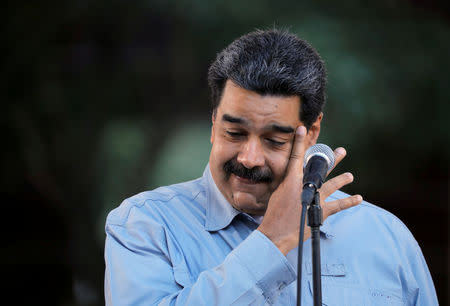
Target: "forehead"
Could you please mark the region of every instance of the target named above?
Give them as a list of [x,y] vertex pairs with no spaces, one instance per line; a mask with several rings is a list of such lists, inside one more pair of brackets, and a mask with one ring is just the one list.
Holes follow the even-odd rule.
[[263,95],[240,87],[230,80],[228,80],[224,89],[222,98],[217,111],[218,119],[221,119],[224,114],[245,119],[249,121],[253,124],[261,124],[278,123],[295,127],[300,123],[299,116],[301,102],[299,96],[279,96]]

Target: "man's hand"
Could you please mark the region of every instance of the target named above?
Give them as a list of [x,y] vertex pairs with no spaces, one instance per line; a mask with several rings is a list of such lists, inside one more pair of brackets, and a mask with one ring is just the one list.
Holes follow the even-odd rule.
[[[305,149],[306,151],[304,140],[306,133],[305,127],[301,126],[297,128],[293,146],[287,168],[285,178],[279,186],[273,193],[269,201],[267,209],[262,222],[258,229],[264,234],[286,255],[289,251],[298,246],[299,240],[299,232],[301,212],[301,196],[303,181],[303,164]],[[356,205],[362,203],[362,197],[359,195],[352,196],[342,199],[329,202],[324,202],[325,199],[337,190],[353,181],[353,175],[350,173],[345,173],[331,179],[323,184],[323,186],[319,189],[324,220],[329,216],[342,210]],[[336,165],[345,157],[346,153],[345,149],[341,148],[337,148],[334,152]],[[306,225],[304,240],[310,238],[310,229]]]

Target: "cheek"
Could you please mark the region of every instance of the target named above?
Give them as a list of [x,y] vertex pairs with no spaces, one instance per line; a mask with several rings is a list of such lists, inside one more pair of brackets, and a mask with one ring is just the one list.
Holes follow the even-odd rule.
[[227,161],[231,159],[237,155],[239,151],[239,148],[237,144],[230,143],[223,139],[218,139],[216,138],[214,143],[213,143],[211,151],[212,151],[214,156],[218,159],[223,161]]
[[224,147],[217,142],[215,142],[211,149],[210,158],[210,166],[214,168],[218,175],[219,174],[224,175],[223,171],[223,167],[226,162],[232,158],[232,157]]
[[273,155],[269,162],[269,165],[273,172],[274,172],[275,180],[279,181],[283,177],[287,167],[289,160],[289,153],[287,152],[277,152],[279,153]]

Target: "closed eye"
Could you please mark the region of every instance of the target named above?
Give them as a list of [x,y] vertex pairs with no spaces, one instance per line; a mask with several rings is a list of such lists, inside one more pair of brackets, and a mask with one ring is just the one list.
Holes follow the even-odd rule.
[[225,132],[230,136],[234,138],[238,137],[245,136],[245,134],[241,132],[237,132],[227,131]]
[[287,142],[283,142],[277,141],[275,140],[270,138],[266,138],[266,142],[267,141],[272,145],[277,146],[281,146],[285,144]]

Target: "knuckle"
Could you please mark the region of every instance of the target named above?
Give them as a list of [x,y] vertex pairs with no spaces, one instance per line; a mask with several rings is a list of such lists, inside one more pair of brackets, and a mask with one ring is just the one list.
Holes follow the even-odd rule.
[[344,208],[345,210],[346,204],[345,206],[346,202],[345,199],[340,199],[342,200],[338,200],[337,204],[338,204],[339,211],[343,210]]
[[333,190],[337,190],[340,186],[340,184],[338,180],[334,179],[333,179],[329,181],[329,184],[327,184],[326,189],[330,191]]
[[300,154],[293,153],[292,155],[291,153],[290,159],[299,160],[301,160],[301,158]]

